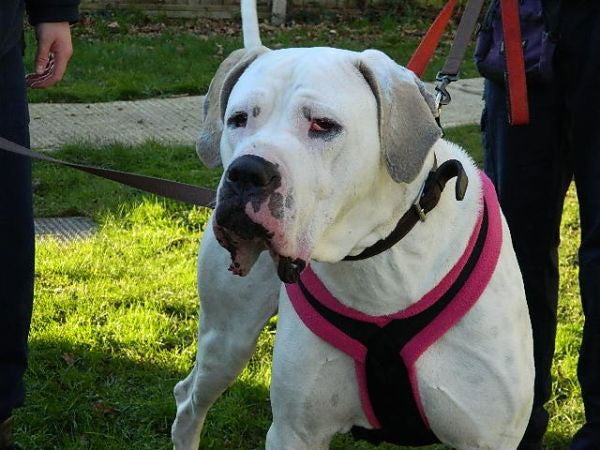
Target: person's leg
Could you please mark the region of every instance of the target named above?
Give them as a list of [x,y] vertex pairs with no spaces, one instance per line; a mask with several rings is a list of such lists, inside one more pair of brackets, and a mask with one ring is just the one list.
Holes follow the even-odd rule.
[[482,120],[485,154],[485,170],[495,184],[501,206],[510,229],[514,247],[523,277],[533,330],[535,367],[536,371],[533,409],[529,425],[520,448],[527,449],[541,448],[541,442],[547,427],[549,417],[544,407],[551,394],[551,368],[555,345],[558,286],[558,261],[559,229],[564,197],[572,176],[570,161],[562,141],[561,122],[558,112],[561,108],[555,85],[529,87],[530,124],[526,126],[509,126],[506,108],[506,91],[504,86],[486,80],[485,93],[485,108]]
[[[14,408],[21,405],[24,400],[23,376],[27,363],[27,342],[33,302],[34,238],[31,192],[31,173],[29,160],[0,151],[0,424],[10,416]],[[0,58],[0,136],[29,147],[28,116],[25,96],[24,73],[20,48],[15,48]]]
[[569,133],[569,143],[574,155],[574,170],[579,202],[582,235],[579,253],[579,273],[581,296],[585,320],[578,367],[578,375],[581,386],[586,419],[586,423],[575,436],[570,447],[574,450],[600,450],[600,130],[597,123],[600,112],[600,91],[598,85],[598,76],[600,69],[600,7],[597,2],[576,1],[563,4],[561,36],[558,70],[561,77],[565,82],[563,86]]
[[[587,143],[574,148],[579,153],[576,164],[575,175],[579,200],[582,237],[579,253],[579,275],[581,296],[585,320],[578,366],[578,376],[582,391],[582,396],[585,409],[586,424],[575,436],[572,445],[572,450],[600,450],[600,130],[593,128],[588,130]],[[584,144],[581,139],[579,144]]]

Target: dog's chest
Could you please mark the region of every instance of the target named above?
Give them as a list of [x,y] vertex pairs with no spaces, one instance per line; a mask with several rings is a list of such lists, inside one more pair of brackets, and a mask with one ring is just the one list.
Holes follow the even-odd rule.
[[297,284],[286,285],[287,294],[295,312],[303,323],[317,336],[354,360],[356,378],[362,409],[371,429],[356,427],[352,430],[355,437],[377,443],[383,441],[404,445],[429,445],[440,441],[431,430],[420,399],[415,366],[420,356],[468,313],[484,291],[496,267],[502,244],[502,225],[498,205],[488,180],[484,180],[485,190],[484,205],[463,255],[441,281],[420,300],[407,309],[389,316],[370,316],[346,306],[331,294],[310,267],[305,270]]

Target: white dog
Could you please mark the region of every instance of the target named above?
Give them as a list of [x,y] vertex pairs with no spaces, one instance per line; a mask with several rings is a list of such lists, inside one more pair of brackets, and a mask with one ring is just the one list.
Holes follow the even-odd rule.
[[245,49],[235,52],[220,66],[207,96],[198,152],[205,164],[226,167],[219,187],[215,213],[201,243],[198,279],[202,308],[196,365],[187,378],[176,385],[177,415],[171,431],[175,449],[197,449],[207,410],[246,365],[265,322],[278,311],[277,339],[274,352],[271,391],[273,422],[267,436],[267,449],[327,449],[334,434],[351,430],[357,438],[417,445],[439,441],[458,449],[515,449],[525,431],[531,408],[534,377],[531,330],[523,287],[509,233],[490,184],[460,147],[441,139],[433,112],[433,99],[415,75],[378,51],[353,52],[329,48],[300,48],[269,51],[260,45],[254,0],[242,0]]

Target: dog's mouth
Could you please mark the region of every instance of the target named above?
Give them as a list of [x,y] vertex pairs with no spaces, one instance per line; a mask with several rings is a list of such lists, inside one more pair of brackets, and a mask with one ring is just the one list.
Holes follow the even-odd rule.
[[244,276],[248,274],[261,252],[267,249],[266,241],[258,238],[250,239],[245,239],[238,234],[224,227],[215,224],[214,227],[215,236],[219,244],[229,252],[231,257],[231,263],[228,270],[239,276]]
[[218,193],[218,201],[215,213],[214,229],[217,240],[231,255],[230,271],[239,276],[244,276],[248,274],[262,251],[268,250],[276,266],[279,277],[284,283],[295,283],[306,264],[306,260],[295,255],[297,245],[291,245],[286,227],[293,199],[292,194],[286,190],[283,176],[279,165],[255,155],[244,155],[235,159],[227,169]]
[[283,255],[276,249],[273,240],[273,234],[267,230],[261,225],[251,221],[243,212],[235,213],[230,213],[227,222],[239,224],[235,229],[219,224],[219,213],[213,227],[217,240],[221,246],[227,250],[231,256],[231,263],[228,270],[234,274],[242,277],[247,275],[262,252],[268,250],[277,268],[279,279],[285,283],[296,283],[306,265],[306,260]]

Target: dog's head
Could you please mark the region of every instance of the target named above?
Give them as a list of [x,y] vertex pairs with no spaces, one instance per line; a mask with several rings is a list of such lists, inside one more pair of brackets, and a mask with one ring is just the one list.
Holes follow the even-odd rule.
[[413,200],[414,193],[407,188],[420,173],[431,148],[441,135],[433,114],[434,100],[413,73],[395,63],[383,53],[372,50],[359,53],[327,48],[239,51],[228,58],[218,72],[207,96],[206,113],[197,148],[202,161],[212,166],[223,164],[225,171],[220,183],[213,226],[218,240],[232,255],[231,271],[239,275],[246,275],[260,252],[268,248],[276,263],[280,278],[286,282],[293,282],[310,259],[335,263],[349,254],[356,254],[388,234],[402,210]]

